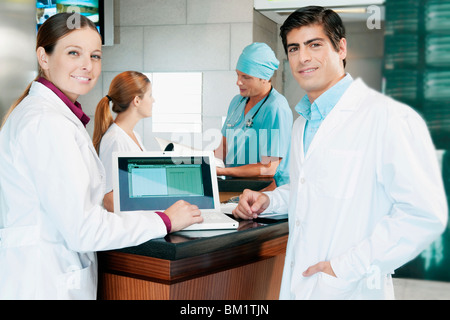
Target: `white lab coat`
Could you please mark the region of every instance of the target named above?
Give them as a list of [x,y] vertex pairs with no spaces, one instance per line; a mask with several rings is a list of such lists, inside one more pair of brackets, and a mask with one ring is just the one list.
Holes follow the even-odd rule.
[[145,147],[144,147],[140,137],[135,131],[134,133],[137,140],[138,140],[139,146],[135,143],[131,137],[121,128],[117,124],[113,123],[108,129],[103,136],[101,140],[99,151],[99,157],[105,169],[106,175],[105,179],[106,187],[105,189],[107,194],[108,193],[113,190],[113,152],[126,151],[136,152],[145,151]]
[[40,83],[34,82],[28,95],[14,111],[0,133],[0,299],[95,299],[97,288],[97,261],[95,251],[106,250],[135,245],[166,234],[166,228],[163,222],[155,213],[137,213],[130,215],[109,214],[101,205],[104,194],[104,170],[87,132],[80,121],[52,91]]
[[[266,211],[289,212],[289,236],[280,295],[280,299],[394,299],[391,275],[394,270],[415,257],[444,230],[447,220],[447,204],[435,151],[425,123],[412,109],[369,88],[359,79],[355,80],[320,126],[305,156],[303,146],[304,118],[300,117],[294,122],[291,148],[290,185],[281,186],[269,194],[271,202]],[[301,275],[308,267],[322,261],[330,261],[337,279],[322,272],[308,278]]]

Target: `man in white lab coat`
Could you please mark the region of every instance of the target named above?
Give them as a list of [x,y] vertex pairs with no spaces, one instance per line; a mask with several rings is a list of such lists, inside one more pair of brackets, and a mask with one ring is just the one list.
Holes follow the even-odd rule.
[[369,88],[360,79],[354,80],[344,71],[347,46],[344,27],[338,15],[331,10],[313,6],[302,8],[291,14],[281,28],[281,35],[294,77],[307,94],[296,107],[301,116],[294,122],[291,146],[290,184],[282,186],[271,192],[262,193],[246,190],[234,212],[234,216],[246,219],[253,218],[264,211],[289,212],[289,236],[280,299],[394,299],[391,275],[396,269],[419,254],[443,231],[447,222],[447,204],[435,150],[425,123],[421,117],[412,109]]

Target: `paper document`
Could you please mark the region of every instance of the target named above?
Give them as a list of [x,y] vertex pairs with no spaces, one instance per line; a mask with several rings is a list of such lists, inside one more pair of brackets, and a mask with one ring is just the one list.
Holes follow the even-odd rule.
[[[185,154],[192,154],[193,151],[197,152],[202,150],[198,150],[189,146],[184,145],[164,139],[163,138],[155,137],[155,138],[158,143],[160,147],[161,151],[172,151],[182,155]],[[222,160],[215,157],[214,159],[216,168],[217,167],[224,168],[225,166],[223,161]]]
[[[221,203],[221,209],[222,213],[228,214],[232,214],[232,212],[236,207],[239,204],[237,203]],[[268,212],[264,212],[258,215],[259,218],[263,218],[277,216],[286,215],[286,213],[278,213]]]

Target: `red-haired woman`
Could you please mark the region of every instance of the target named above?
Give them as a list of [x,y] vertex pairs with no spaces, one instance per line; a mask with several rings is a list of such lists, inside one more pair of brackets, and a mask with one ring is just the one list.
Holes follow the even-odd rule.
[[[93,138],[94,145],[105,168],[106,174],[106,192],[103,203],[105,208],[109,211],[114,212],[113,202],[112,163],[112,156],[113,152],[122,151],[146,151],[139,135],[134,130],[135,126],[140,120],[151,116],[154,99],[152,95],[152,87],[149,79],[143,73],[132,71],[126,71],[117,75],[111,82],[108,94],[101,100],[97,106],[95,117],[95,124]],[[114,120],[110,110],[110,101],[112,105],[112,109],[117,115]]]

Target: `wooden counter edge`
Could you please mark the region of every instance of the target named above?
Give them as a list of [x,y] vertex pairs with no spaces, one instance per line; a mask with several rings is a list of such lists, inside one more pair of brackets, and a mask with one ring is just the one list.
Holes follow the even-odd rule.
[[261,243],[254,242],[201,255],[177,260],[166,260],[157,258],[113,251],[102,252],[98,254],[99,258],[99,272],[115,274],[133,278],[145,280],[167,284],[171,284],[203,276],[224,270],[237,267],[270,258],[285,253],[288,235],[284,235]]

